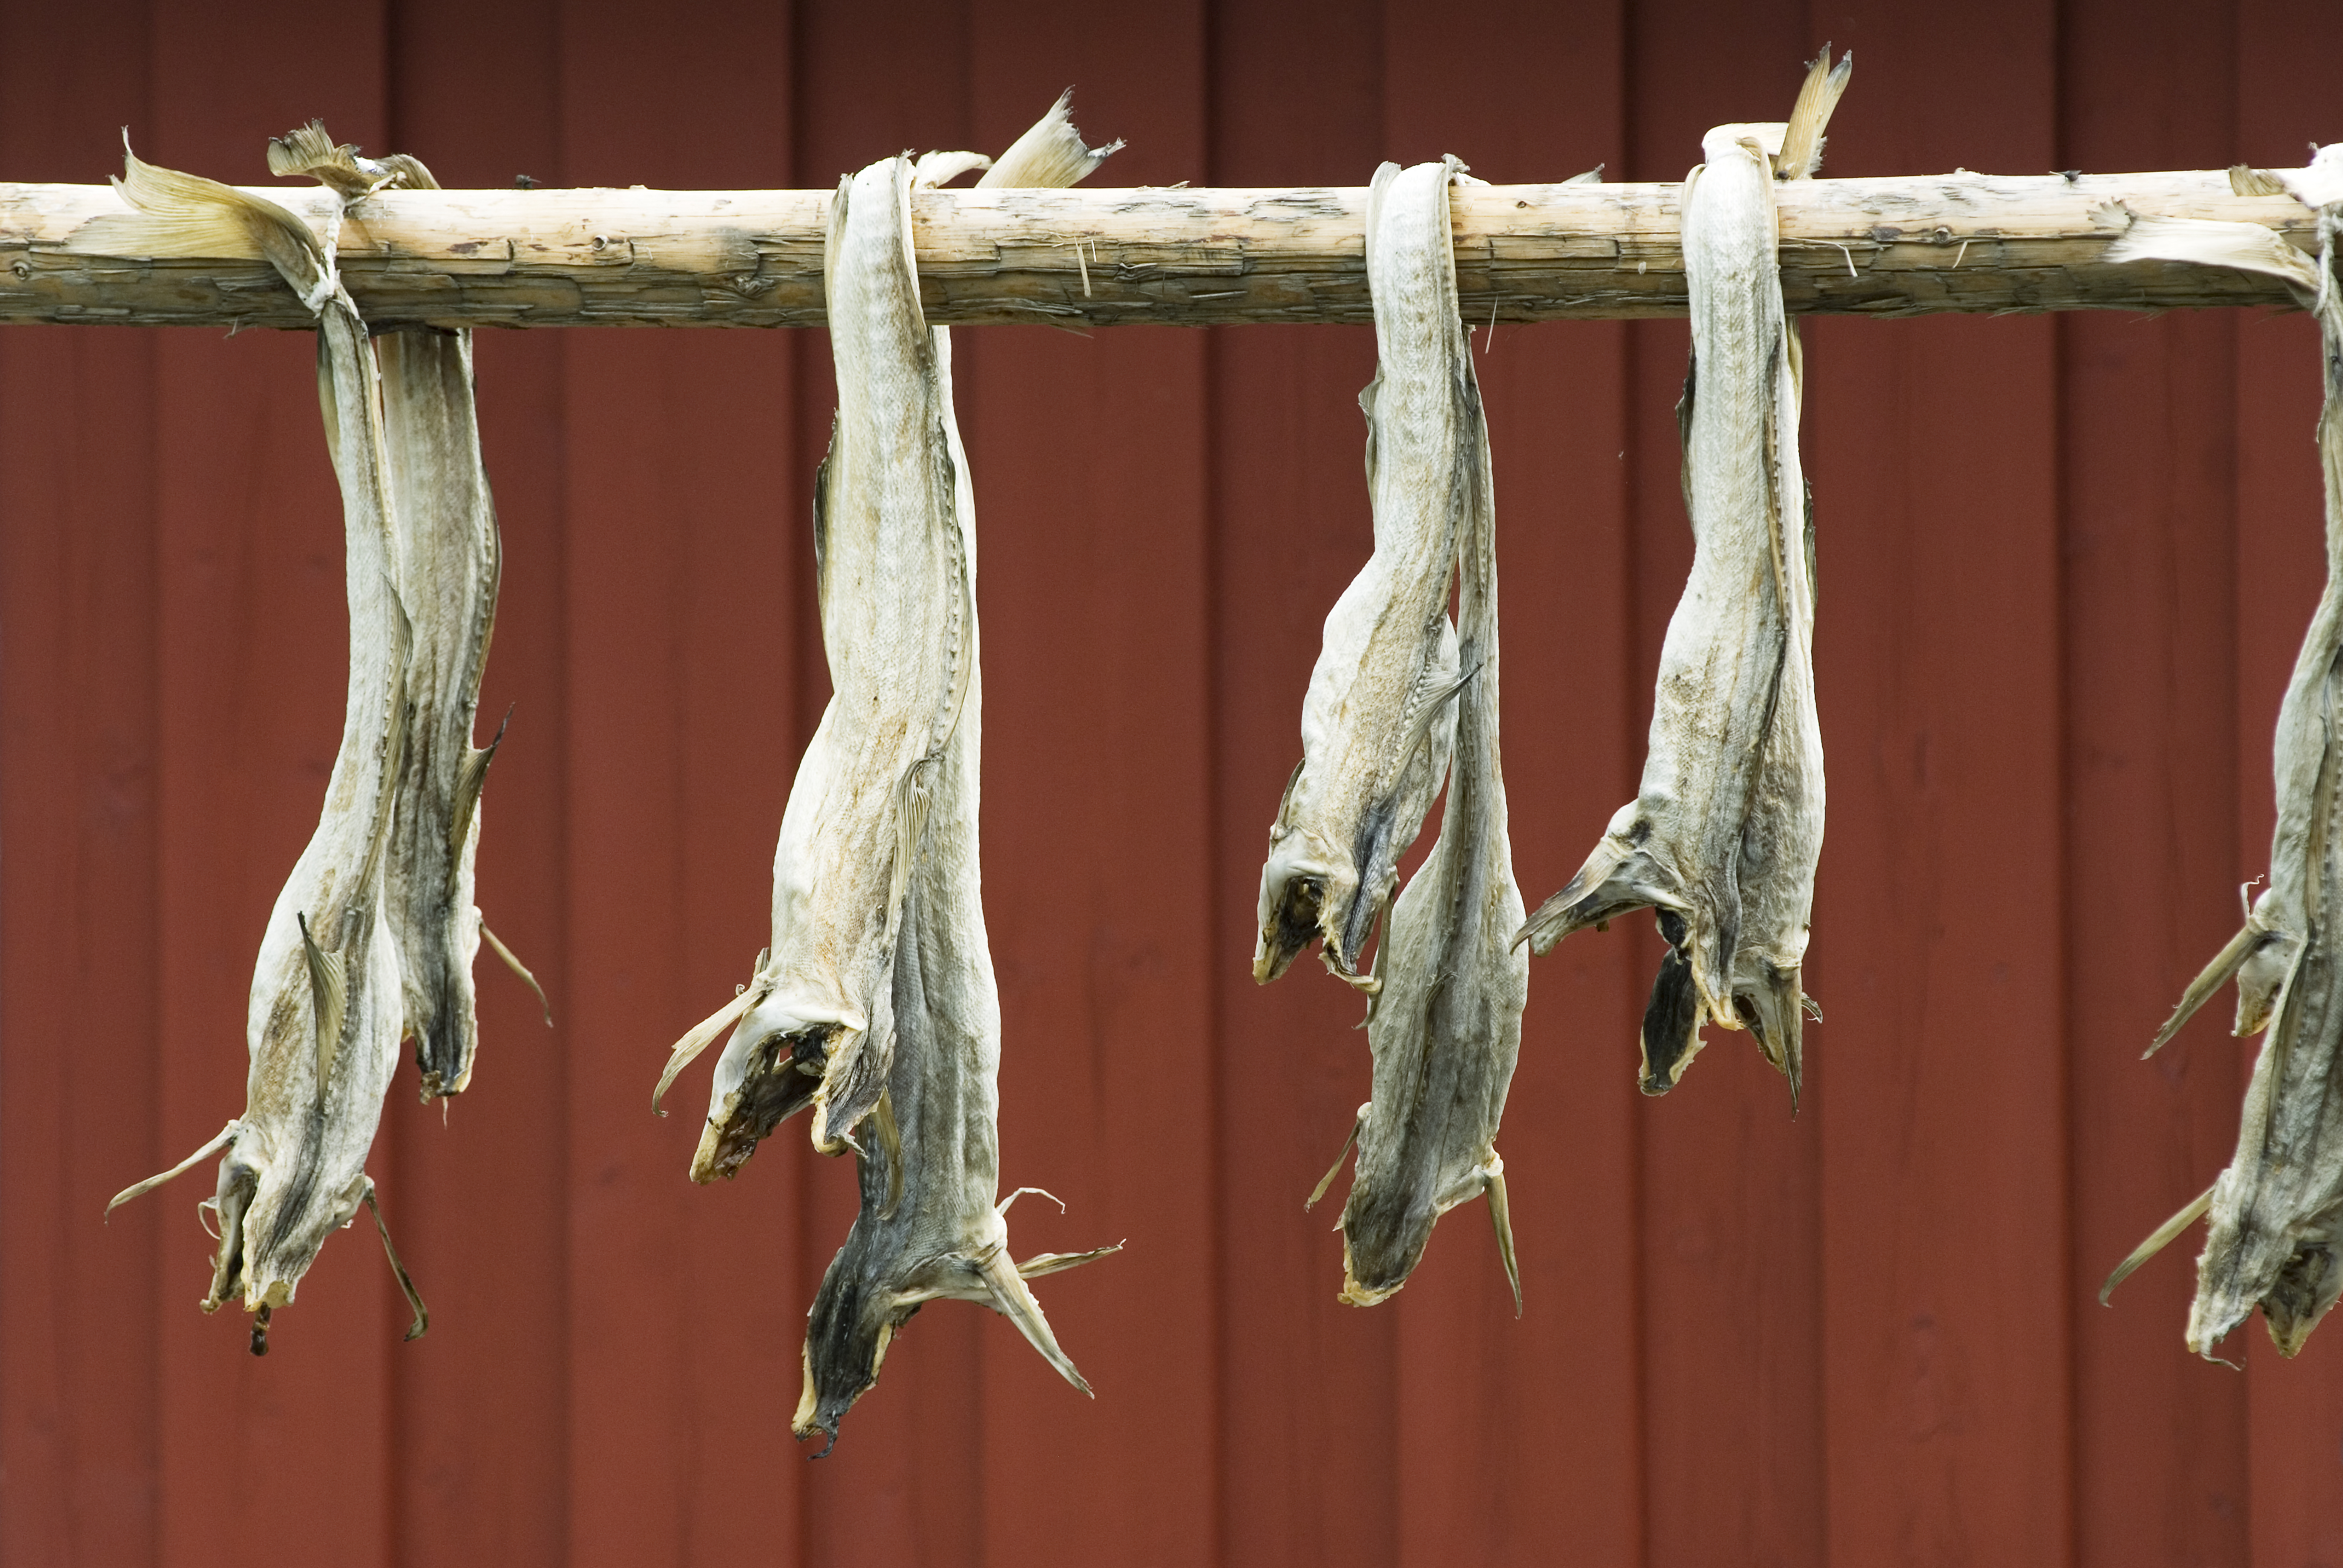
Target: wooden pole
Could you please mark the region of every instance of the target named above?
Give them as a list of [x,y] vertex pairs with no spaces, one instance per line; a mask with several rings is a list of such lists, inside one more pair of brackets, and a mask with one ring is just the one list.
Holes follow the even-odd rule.
[[[823,322],[821,260],[829,191],[674,192],[637,189],[387,192],[357,206],[340,228],[340,267],[363,313],[377,330],[404,327],[810,326]],[[1371,319],[1363,262],[1364,187],[921,191],[912,197],[915,242],[928,315],[935,324],[1044,323],[1082,329],[1109,326],[1363,323]],[[2220,170],[2101,176],[1953,176],[1788,182],[1779,187],[1784,292],[1793,312],[1882,315],[2107,308],[2139,310],[2290,303],[2278,280],[2207,266],[2102,261],[2130,214],[2258,222],[2312,249],[2314,215],[2288,196],[2237,196]],[[1675,185],[1672,184],[1464,186],[1453,200],[1462,312],[1472,323],[1682,316],[1685,309]],[[0,185],[0,322],[307,327],[313,321],[263,260],[231,256],[162,260],[106,253],[98,216],[126,210],[108,186]],[[325,225],[328,199],[317,189],[271,188],[264,193]]]

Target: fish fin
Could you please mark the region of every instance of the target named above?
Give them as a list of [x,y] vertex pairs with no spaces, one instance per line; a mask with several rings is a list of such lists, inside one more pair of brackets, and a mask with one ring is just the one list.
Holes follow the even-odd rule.
[[359,890],[370,890],[379,885],[394,827],[397,805],[407,759],[407,743],[417,705],[406,693],[415,641],[413,622],[395,583],[386,583],[394,613],[394,646],[391,677],[391,712],[386,716],[386,730],[381,747],[380,768],[368,854],[357,883]]
[[2176,1008],[2142,1056],[2152,1057],[2176,1036],[2190,1019],[2218,990],[2231,980],[2270,932],[2251,919],[2250,912],[2247,922],[2187,988]]
[[2142,260],[2159,260],[2228,267],[2279,276],[2304,300],[2317,293],[2319,276],[2313,262],[2273,230],[2254,223],[2153,217],[2134,215],[2127,228],[2109,245],[2101,259],[2111,264]]
[[995,1207],[995,1212],[1004,1217],[1019,1197],[1029,1194],[1042,1196],[1056,1205],[1061,1214],[1067,1211],[1064,1201],[1048,1190],[1034,1186],[1021,1186],[999,1201]]
[[1802,1009],[1808,1019],[1818,1023],[1825,1021],[1823,1012],[1817,1001],[1810,995],[1802,993],[1800,1000]]
[[2101,1305],[2109,1305],[2112,1293],[2131,1273],[2160,1251],[2207,1210],[2217,1187],[2217,1182],[2210,1186],[2160,1226],[2115,1268],[2097,1293]]
[[995,1309],[1010,1319],[1030,1343],[1073,1386],[1093,1398],[1092,1389],[1057,1342],[1038,1301],[1003,1251],[997,1251],[979,1266],[980,1276]]
[[678,1075],[717,1038],[729,1030],[762,996],[762,992],[753,985],[739,991],[725,1004],[682,1036],[671,1049],[670,1056],[655,1090],[652,1105],[655,1114],[665,1115],[659,1108],[661,1100]]
[[1016,1265],[1016,1271],[1021,1277],[1028,1280],[1066,1271],[1121,1251],[1126,1243],[1119,1242],[1112,1245],[1079,1252],[1056,1252],[1039,1254]]
[[1773,163],[1776,177],[1787,180],[1810,178],[1821,166],[1825,144],[1824,131],[1852,75],[1852,50],[1848,51],[1834,67],[1830,60],[1830,45],[1826,42],[1816,58],[1809,64],[1808,72],[1785,129],[1782,145]]
[[318,1102],[324,1104],[346,1015],[347,997],[347,978],[341,955],[322,950],[310,932],[305,912],[296,912],[311,984],[316,1028],[316,1082]]
[[319,120],[314,119],[306,126],[267,142],[266,160],[269,172],[279,178],[307,176],[334,190],[346,203],[366,195],[390,177],[386,174],[371,174],[360,166],[355,145],[336,145]]
[[1802,1081],[1802,1034],[1804,994],[1800,986],[1801,970],[1795,967],[1785,970],[1762,960],[1764,971],[1759,986],[1748,991],[1736,993],[1736,1002],[1746,1004],[1752,1030],[1767,1061],[1789,1081],[1792,1114],[1796,1114]]
[[1305,1201],[1304,1209],[1307,1213],[1325,1195],[1360,1137],[1372,1102],[1366,1106],[1362,1106],[1355,1116],[1341,1149],[1332,1164]]
[[1517,1320],[1523,1315],[1523,1306],[1503,1161],[1493,1150],[1487,1176],[1486,1200],[1501,1258],[1515,1304]]
[[450,868],[449,889],[451,894],[457,887],[458,867],[478,806],[488,771],[508,728],[513,709],[509,706],[495,734],[485,748],[468,749],[459,767],[453,795],[448,843]]
[[115,1209],[166,1183],[230,1145],[242,1126],[240,1121],[231,1121],[214,1138],[170,1169],[139,1181],[117,1193],[106,1206],[105,1215],[108,1217]]
[[539,1000],[546,1027],[554,1028],[554,1021],[546,993],[531,971],[517,956],[483,921],[480,927],[481,934],[498,957],[528,985]]
[[977,184],[979,188],[1029,187],[1065,187],[1074,186],[1097,169],[1109,156],[1125,146],[1121,139],[1096,148],[1086,146],[1071,121],[1070,107],[1073,88],[1068,87],[1044,115],[996,159]]
[[413,1321],[402,1338],[410,1342],[423,1336],[427,1331],[429,1318],[427,1310],[397,1251],[379,1210],[375,1183],[370,1177],[361,1177],[365,1182],[364,1201],[372,1215],[391,1268],[413,1314]]
[[333,265],[321,241],[302,218],[276,202],[201,176],[144,163],[131,151],[125,135],[125,173],[112,183],[132,212],[102,215],[81,226],[74,235],[74,248],[152,256],[267,260],[303,297],[305,305],[315,313],[336,284]]
[[1639,908],[1668,905],[1675,896],[1671,888],[1663,889],[1643,879],[1657,869],[1623,833],[1612,830],[1604,835],[1570,882],[1538,906],[1512,939],[1513,949],[1527,941],[1534,954],[1544,955],[1566,937],[1589,925],[1599,924]]
[[1592,168],[1569,177],[1560,183],[1566,186],[1600,184],[1606,166],[1599,163]]

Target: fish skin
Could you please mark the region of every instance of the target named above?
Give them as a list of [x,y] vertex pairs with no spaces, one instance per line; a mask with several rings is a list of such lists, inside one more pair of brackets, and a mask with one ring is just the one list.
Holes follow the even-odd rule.
[[[2343,1082],[2337,1072],[2343,1042],[2343,952],[2336,940],[2343,911],[2343,790],[2338,790],[2338,705],[2343,702],[2343,300],[2331,276],[2343,206],[2320,207],[2317,267],[2241,225],[2140,220],[2110,252],[2110,259],[2174,259],[2278,273],[2312,310],[2320,331],[2326,396],[2316,432],[2323,475],[2328,578],[2283,699],[2274,741],[2275,816],[2268,888],[2253,904],[2244,928],[2195,981],[2150,1050],[2164,1043],[2217,988],[2234,976],[2238,990],[2237,1033],[2264,1032],[2242,1107],[2237,1151],[2206,1196],[2181,1211],[2118,1268],[2101,1297],[2202,1210],[2208,1226],[2185,1338],[2190,1351],[2208,1359],[2258,1306],[2279,1352],[2296,1355],[2343,1287]],[[2310,175],[2282,179],[2288,189],[2343,196],[2343,157],[2315,157]]]
[[1493,496],[1486,430],[1465,332],[1453,306],[1453,254],[1448,240],[1448,188],[1460,165],[1452,159],[1379,175],[1382,222],[1369,227],[1370,257],[1391,246],[1375,298],[1377,319],[1426,317],[1448,339],[1443,376],[1386,379],[1381,412],[1394,424],[1422,430],[1444,427],[1451,473],[1441,488],[1458,515],[1447,527],[1459,548],[1458,650],[1464,680],[1453,701],[1454,738],[1445,809],[1433,849],[1394,903],[1368,1026],[1374,1084],[1358,1131],[1354,1180],[1342,1213],[1346,1302],[1369,1306],[1399,1291],[1421,1258],[1439,1214],[1488,1192],[1518,1311],[1520,1293],[1495,1138],[1520,1045],[1530,960],[1512,941],[1524,911],[1513,874],[1498,739],[1499,695]]
[[[1369,426],[1365,464],[1373,518],[1373,553],[1326,616],[1321,652],[1310,677],[1302,716],[1302,759],[1289,782],[1272,829],[1259,894],[1253,976],[1262,984],[1280,978],[1311,940],[1320,940],[1323,962],[1340,979],[1372,992],[1376,980],[1360,970],[1360,959],[1396,886],[1398,860],[1413,844],[1446,772],[1457,722],[1451,700],[1460,674],[1456,633],[1447,613],[1456,551],[1456,509],[1446,489],[1455,472],[1451,430],[1427,431],[1392,417],[1385,405],[1421,409],[1443,397],[1453,350],[1444,321],[1455,314],[1453,255],[1443,283],[1446,316],[1387,323],[1378,310],[1379,369],[1359,398]],[[1380,266],[1422,265],[1435,239],[1427,226],[1414,246],[1369,253],[1370,287],[1380,297],[1390,290]],[[1368,225],[1373,230],[1398,170],[1388,165],[1370,188]],[[1438,246],[1451,245],[1444,205],[1423,221],[1439,224]]]
[[[826,241],[826,292],[840,397],[831,446],[816,480],[817,583],[834,695],[795,776],[775,856],[771,948],[746,990],[716,1070],[709,1117],[690,1170],[697,1182],[731,1175],[781,1121],[811,1106],[815,1147],[840,1153],[886,1089],[893,1040],[873,1012],[891,970],[896,924],[938,772],[974,668],[973,500],[949,393],[949,334],[924,325],[909,222],[910,190],[992,162],[975,154],[881,160],[840,182]],[[978,183],[1063,185],[1084,176],[1121,144],[1089,149],[1071,132],[1067,95]],[[668,1078],[701,1047],[693,1031],[672,1054]]]
[[1684,490],[1695,539],[1694,563],[1664,643],[1643,782],[1577,875],[1532,916],[1520,934],[1542,955],[1572,932],[1646,906],[1655,910],[1673,952],[1656,979],[1644,1038],[1643,1091],[1665,1093],[1697,1050],[1702,1023],[1755,1028],[1766,1057],[1797,1086],[1802,1055],[1801,976],[1823,827],[1823,768],[1810,667],[1813,608],[1811,521],[1795,443],[1800,395],[1797,347],[1780,299],[1772,150],[1782,143],[1782,126],[1724,125],[1704,138],[1706,164],[1686,179],[1684,227],[1693,326],[1692,367],[1679,416],[1685,453]]
[[[327,1234],[349,1220],[372,1190],[364,1167],[397,1059],[403,1010],[398,954],[387,918],[385,860],[403,750],[406,668],[412,630],[397,593],[397,548],[369,337],[326,250],[299,219],[275,203],[128,157],[120,189],[139,216],[156,219],[157,239],[178,238],[206,254],[205,228],[239,227],[319,315],[318,383],[329,447],[343,495],[350,638],[346,719],[318,825],[271,910],[247,1001],[247,1106],[226,1130],[216,1194],[220,1238],[204,1311],[232,1302],[261,1313],[288,1304]],[[319,1038],[320,991],[305,948],[305,925],[339,987],[340,1030]]]

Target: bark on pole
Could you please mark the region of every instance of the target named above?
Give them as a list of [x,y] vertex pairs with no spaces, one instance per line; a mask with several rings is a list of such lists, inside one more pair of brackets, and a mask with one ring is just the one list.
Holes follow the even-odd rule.
[[[372,327],[789,327],[823,323],[821,256],[830,191],[662,191],[640,188],[385,192],[357,206],[340,227],[339,262],[350,290]],[[1370,322],[1363,258],[1364,187],[927,190],[912,196],[916,252],[930,319],[937,325],[1042,323],[1080,329],[1122,325]],[[2291,304],[2278,280],[2226,269],[2159,263],[2106,264],[2103,252],[2133,214],[2263,223],[2311,251],[2315,216],[2289,197],[2235,196],[2223,170],[2096,176],[1947,176],[1785,182],[1779,188],[1783,288],[1792,312],[1882,315]],[[1463,186],[1453,199],[1462,314],[1471,323],[1684,315],[1676,184]],[[108,186],[0,185],[0,322],[308,327],[315,322],[264,260],[231,256],[162,259],[106,254],[90,219],[126,209]],[[322,191],[270,186],[262,193],[325,226],[328,199]]]

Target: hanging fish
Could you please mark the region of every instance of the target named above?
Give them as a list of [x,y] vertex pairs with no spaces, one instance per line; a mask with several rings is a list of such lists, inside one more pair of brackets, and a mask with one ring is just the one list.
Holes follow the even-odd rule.
[[[1392,375],[1440,378],[1445,350],[1426,342],[1411,347],[1421,357],[1396,366],[1384,358],[1359,399],[1369,427],[1364,465],[1373,513],[1373,552],[1329,612],[1302,712],[1302,757],[1291,776],[1271,830],[1258,901],[1253,976],[1260,984],[1278,979],[1312,939],[1331,973],[1372,994],[1378,982],[1360,961],[1396,885],[1398,861],[1413,842],[1446,772],[1454,738],[1459,663],[1455,629],[1448,617],[1461,518],[1469,506],[1449,444],[1455,431],[1414,424],[1387,407]],[[1371,290],[1381,290],[1373,247],[1368,256]],[[1385,341],[1378,308],[1379,351],[1388,356],[1398,345]]]
[[1493,1144],[1519,1050],[1529,960],[1511,941],[1524,910],[1512,871],[1498,742],[1498,663],[1493,495],[1485,422],[1456,297],[1448,189],[1463,166],[1453,158],[1404,170],[1384,164],[1371,187],[1366,246],[1378,336],[1378,432],[1403,430],[1452,514],[1441,528],[1456,541],[1461,561],[1456,656],[1463,674],[1453,699],[1453,755],[1443,821],[1433,850],[1397,900],[1376,969],[1383,984],[1369,1004],[1374,1086],[1355,1126],[1356,1171],[1342,1219],[1346,1269],[1342,1300],[1363,1307],[1384,1300],[1406,1283],[1441,1213],[1485,1192],[1518,1312],[1521,1295],[1502,1161]]
[[[249,1001],[247,1101],[244,1114],[186,1161],[116,1196],[107,1211],[225,1150],[214,1201],[219,1241],[206,1312],[234,1300],[256,1315],[251,1348],[265,1354],[270,1312],[288,1303],[328,1232],[349,1221],[363,1201],[382,1222],[365,1164],[398,1054],[403,1009],[398,952],[385,903],[386,866],[407,724],[407,678],[414,635],[399,594],[393,502],[368,332],[336,271],[333,248],[286,207],[227,186],[144,164],[126,152],[126,173],[116,185],[134,213],[104,220],[157,255],[266,256],[319,318],[319,397],[344,505],[350,640],[346,720],[319,825],[272,910],[259,954]],[[384,1245],[416,1315],[407,1338],[423,1333],[428,1318],[384,1231]]]
[[2148,1238],[2107,1281],[2100,1300],[2202,1214],[2210,1219],[2186,1335],[2190,1350],[2207,1358],[2258,1305],[2279,1352],[2292,1357],[2343,1290],[2343,1078],[2338,1078],[2338,1046],[2343,1046],[2343,950],[2337,945],[2343,904],[2343,819],[2338,819],[2337,709],[2343,696],[2343,297],[2334,286],[2335,236],[2343,224],[2343,145],[2322,149],[2308,171],[2237,171],[2292,192],[2319,212],[2317,265],[2268,229],[2254,224],[2137,218],[2109,249],[2108,261],[2155,259],[2229,266],[2279,276],[2315,315],[2320,333],[2326,393],[2317,433],[2324,478],[2328,578],[2282,702],[2274,744],[2277,813],[2267,889],[2249,909],[2243,928],[2191,985],[2148,1050],[2159,1049],[2228,980],[2237,982],[2237,1035],[2266,1031],[2245,1098],[2236,1156],[2212,1186]]
[[[483,925],[474,893],[481,789],[503,729],[482,749],[471,746],[482,677],[494,626],[501,563],[500,539],[478,440],[470,331],[422,327],[385,334],[375,339],[402,598],[415,619],[407,683],[411,717],[388,855],[387,910],[402,957],[406,1033],[413,1040],[424,1101],[461,1092],[471,1076],[478,1036],[472,962],[483,939],[545,1000],[532,975]],[[307,174],[349,198],[377,188],[436,190],[438,184],[421,162],[405,155],[367,159],[313,124],[270,146],[270,171],[281,176]]]
[[[701,1183],[732,1173],[779,1121],[811,1104],[816,1148],[836,1154],[885,1092],[893,1040],[871,1012],[891,973],[897,927],[941,768],[974,671],[973,505],[950,402],[947,336],[923,322],[910,239],[909,204],[914,184],[937,184],[990,161],[974,154],[930,155],[919,164],[887,159],[843,180],[833,204],[825,252],[828,309],[839,396],[830,449],[817,477],[814,520],[818,592],[834,695],[803,758],[786,808],[774,864],[772,942],[740,993],[677,1042],[654,1096],[654,1108],[682,1067],[729,1029],[691,1176]],[[1070,127],[1064,98],[979,184],[1072,185],[1121,145],[1088,149]]]
[[1576,876],[1532,916],[1520,934],[1542,955],[1570,933],[1650,906],[1667,944],[1643,1024],[1641,1089],[1664,1094],[1701,1047],[1704,1024],[1754,1030],[1766,1059],[1788,1078],[1795,1109],[1802,1074],[1802,968],[1824,823],[1824,771],[1812,678],[1813,533],[1797,445],[1801,367],[1797,337],[1782,307],[1774,180],[1810,176],[1822,154],[1822,130],[1851,72],[1851,54],[1831,69],[1827,46],[1813,65],[1789,124],[1718,126],[1703,139],[1707,162],[1687,176],[1682,204],[1694,352],[1678,417],[1684,454],[1684,491],[1696,544],[1692,572],[1664,642],[1643,783]]

